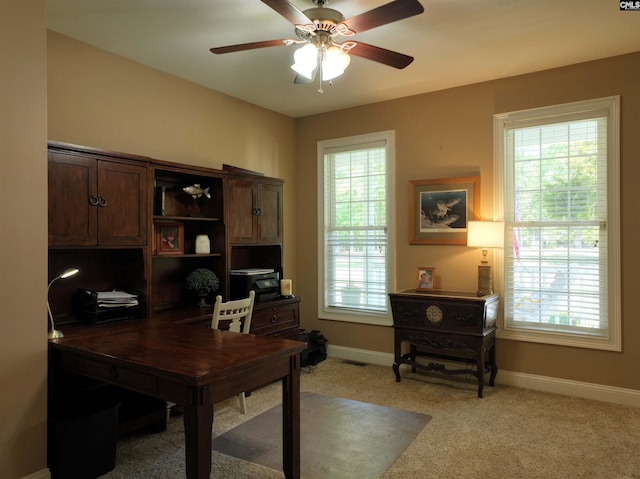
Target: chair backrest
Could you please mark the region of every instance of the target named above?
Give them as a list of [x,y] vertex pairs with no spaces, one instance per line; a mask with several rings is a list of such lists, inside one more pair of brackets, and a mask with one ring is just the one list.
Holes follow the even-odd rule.
[[214,305],[211,326],[212,329],[218,329],[221,321],[228,325],[228,330],[236,332],[249,333],[250,329],[252,313],[254,302],[255,292],[251,290],[248,298],[237,300],[233,300],[226,302],[222,302],[222,297],[218,294]]

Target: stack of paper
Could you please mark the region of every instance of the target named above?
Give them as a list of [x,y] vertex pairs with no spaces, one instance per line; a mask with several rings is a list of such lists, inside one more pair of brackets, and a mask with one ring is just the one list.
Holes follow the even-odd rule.
[[112,290],[114,291],[97,292],[97,304],[99,308],[131,307],[139,304],[137,296],[123,291]]

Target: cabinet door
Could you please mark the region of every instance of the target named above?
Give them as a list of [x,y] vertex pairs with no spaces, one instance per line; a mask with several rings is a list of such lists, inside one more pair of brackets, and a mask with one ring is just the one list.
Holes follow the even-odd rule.
[[278,243],[282,242],[283,206],[283,201],[282,194],[283,190],[282,185],[259,184],[258,207],[258,243]]
[[48,215],[49,245],[78,246],[138,246],[145,245],[147,240],[146,229],[146,167],[99,160],[49,151],[48,162]]
[[97,198],[97,165],[95,160],[74,156],[50,152],[48,158],[48,236],[50,245],[95,245],[97,241],[97,209],[90,204],[90,198]]
[[235,180],[229,180],[228,185],[229,191],[227,197],[228,207],[227,209],[228,215],[227,219],[229,243],[256,243],[258,236],[256,206],[256,185],[253,181]]
[[147,241],[147,219],[146,208],[147,200],[146,167],[105,161],[99,161],[98,173],[99,201],[97,208],[98,212],[98,244],[106,246],[136,246],[145,245]]

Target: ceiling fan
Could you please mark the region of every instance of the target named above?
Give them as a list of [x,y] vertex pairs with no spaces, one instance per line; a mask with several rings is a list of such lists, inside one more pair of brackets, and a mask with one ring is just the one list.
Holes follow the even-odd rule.
[[418,0],[396,0],[345,20],[344,16],[339,11],[325,7],[329,0],[312,0],[317,7],[302,11],[287,0],[260,0],[295,25],[296,39],[277,39],[210,48],[211,53],[221,54],[277,46],[303,45],[294,54],[294,64],[290,67],[296,71],[295,83],[306,83],[312,81],[320,70],[320,92],[322,92],[322,81],[330,81],[343,73],[350,61],[350,54],[400,69],[407,67],[415,59],[410,56],[361,42],[351,41],[341,41],[343,37],[350,37],[359,33],[422,13],[424,9]]

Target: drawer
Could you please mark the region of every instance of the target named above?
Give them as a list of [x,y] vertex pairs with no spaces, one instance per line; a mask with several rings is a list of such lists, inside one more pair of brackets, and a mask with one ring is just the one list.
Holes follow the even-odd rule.
[[480,334],[494,327],[495,321],[487,325],[484,301],[453,301],[445,299],[427,299],[391,298],[394,326],[429,331],[456,332]]
[[286,305],[281,306],[277,305],[270,305],[267,308],[255,309],[252,316],[251,333],[259,335],[272,335],[276,332],[296,328],[300,325],[298,316],[299,312],[298,303]]
[[296,327],[296,328],[285,330],[281,330],[276,332],[268,335],[271,337],[282,339],[287,339],[291,340],[300,341],[300,328]]
[[73,357],[68,358],[63,353],[60,357],[60,365],[64,368],[74,372],[80,374],[109,383],[152,395],[158,394],[159,385],[159,380],[157,376],[136,371],[123,367],[84,357],[83,358]]
[[[419,332],[415,330],[407,330],[395,329],[395,342],[407,341],[412,344],[424,346],[432,350],[441,352],[460,351],[474,351],[474,358],[477,352],[487,340],[484,336],[477,336],[461,334],[437,333]],[[492,339],[495,335],[490,335]]]

